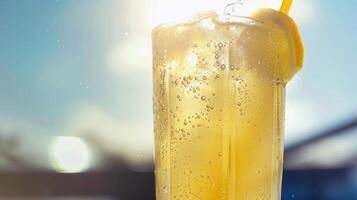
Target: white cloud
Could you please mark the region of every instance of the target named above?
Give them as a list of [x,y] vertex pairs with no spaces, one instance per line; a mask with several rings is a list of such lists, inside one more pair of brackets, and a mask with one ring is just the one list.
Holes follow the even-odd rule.
[[[56,135],[72,136],[84,139],[88,139],[90,149],[98,148],[105,153],[126,160],[134,170],[148,170],[147,164],[152,161],[153,153],[154,138],[153,134],[152,121],[137,121],[134,123],[123,122],[117,119],[107,112],[95,105],[88,105],[83,104],[78,108],[70,111],[67,116],[68,121],[63,126],[63,131],[58,130],[49,130],[45,130],[33,123],[29,122],[25,122],[15,119],[10,119],[0,116],[0,138],[10,138],[12,135],[20,139],[19,148],[10,151],[20,159],[25,161],[35,167],[50,168],[51,166],[50,158],[48,153],[51,146],[51,142],[56,139],[53,135],[55,131]],[[17,166],[9,165],[2,165],[2,169],[14,168]],[[93,162],[95,166],[98,160],[94,157]],[[2,163],[1,158],[0,154],[0,163]],[[49,133],[53,134],[50,137]],[[94,143],[89,143],[94,140]]]
[[305,168],[309,167],[330,168],[334,168],[348,165],[357,155],[357,148],[356,144],[357,134],[354,133],[352,129],[351,133],[340,136],[330,138],[326,138],[318,143],[316,144],[310,145],[294,153],[291,157],[291,159],[288,159],[287,166],[290,168]]
[[67,135],[72,135],[84,138],[88,137],[95,140],[97,146],[106,152],[119,157],[123,157],[135,166],[149,161],[152,159],[153,151],[153,133],[152,122],[141,122],[139,121],[132,124],[122,122],[100,108],[94,105],[85,105],[74,111],[74,115],[72,119],[70,119],[70,124],[66,131]]
[[114,72],[116,74],[120,76],[134,75],[137,73],[146,73],[150,70],[152,66],[151,57],[152,53],[151,44],[151,39],[148,37],[136,36],[138,37],[132,36],[128,36],[113,48],[109,53],[107,58],[107,62],[109,67],[110,72]]
[[315,127],[317,123],[318,118],[317,117],[317,113],[316,109],[314,109],[313,105],[306,101],[302,99],[296,99],[290,98],[292,99],[287,99],[286,108],[286,114],[285,121],[287,144],[290,144],[295,142],[298,140],[308,137],[309,135]]
[[289,14],[295,21],[299,26],[304,26],[310,24],[316,19],[316,14],[320,11],[318,10],[319,6],[315,5],[316,1],[308,0],[300,0],[298,1],[294,1]]

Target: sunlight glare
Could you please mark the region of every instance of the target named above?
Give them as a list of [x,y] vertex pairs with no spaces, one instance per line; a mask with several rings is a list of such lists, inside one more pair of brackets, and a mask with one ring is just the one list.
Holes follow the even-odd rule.
[[242,9],[239,10],[239,14],[238,12],[237,15],[242,16],[249,16],[261,8],[268,8],[279,9],[282,0],[246,0],[242,8]]
[[151,19],[153,24],[151,25],[155,26],[160,24],[165,23],[171,22],[183,19],[186,17],[194,16],[198,13],[207,12],[205,11],[213,10],[219,12],[223,11],[224,5],[224,1],[210,0],[197,0],[193,1],[175,0],[169,0],[171,1],[163,0],[153,0],[152,6],[152,15]]
[[318,6],[316,6],[312,3],[316,3],[316,1],[306,0],[300,0],[298,1],[294,1],[294,2],[291,8],[290,14],[289,14],[299,26],[305,25],[310,23],[315,20],[316,20],[316,16],[315,16],[319,11],[317,10]]
[[[152,0],[151,25],[154,26],[164,23],[172,22],[192,16],[197,15],[195,14],[212,10],[218,13],[218,14],[222,14],[227,3],[235,2],[232,0],[219,1],[215,0],[198,0],[192,1],[186,0]],[[311,1],[307,0],[300,0],[298,1],[294,1],[292,6],[290,15],[300,24],[304,23],[311,19],[313,15],[314,7]],[[279,9],[282,2],[282,0],[246,0],[242,9],[240,9],[237,15],[244,16],[249,16],[256,11],[261,8],[268,8]]]

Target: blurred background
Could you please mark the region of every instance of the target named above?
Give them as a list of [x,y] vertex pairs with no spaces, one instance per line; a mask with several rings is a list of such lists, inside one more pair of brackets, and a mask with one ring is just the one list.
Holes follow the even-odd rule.
[[[222,11],[226,2],[217,0],[109,0],[105,1],[91,0],[50,0],[44,1],[0,0],[0,199],[110,200],[123,199],[154,199],[153,151],[151,47],[151,30],[157,24],[206,10]],[[299,26],[305,45],[305,67],[288,86],[286,116],[286,147],[283,190],[283,199],[312,200],[357,200],[357,63],[356,56],[357,37],[356,13],[357,1],[314,0],[296,0],[292,7],[291,14]],[[281,0],[245,0],[251,10],[264,6],[277,8]]]

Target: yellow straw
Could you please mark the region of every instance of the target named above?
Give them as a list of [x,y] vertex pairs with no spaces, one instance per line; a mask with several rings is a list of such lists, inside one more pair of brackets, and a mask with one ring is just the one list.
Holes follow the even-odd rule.
[[288,14],[293,0],[283,0],[282,4],[280,8],[280,12],[287,14]]

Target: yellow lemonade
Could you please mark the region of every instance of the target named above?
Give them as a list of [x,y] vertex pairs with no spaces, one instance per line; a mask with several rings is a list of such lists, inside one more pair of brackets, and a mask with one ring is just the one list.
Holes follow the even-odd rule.
[[161,200],[271,200],[280,199],[284,133],[283,129],[285,84],[293,75],[290,69],[297,70],[292,66],[297,59],[291,43],[292,39],[282,27],[274,23],[264,22],[258,19],[237,17],[220,18],[214,13],[206,13],[188,22],[159,26],[153,32],[154,117],[155,125],[156,199]]

